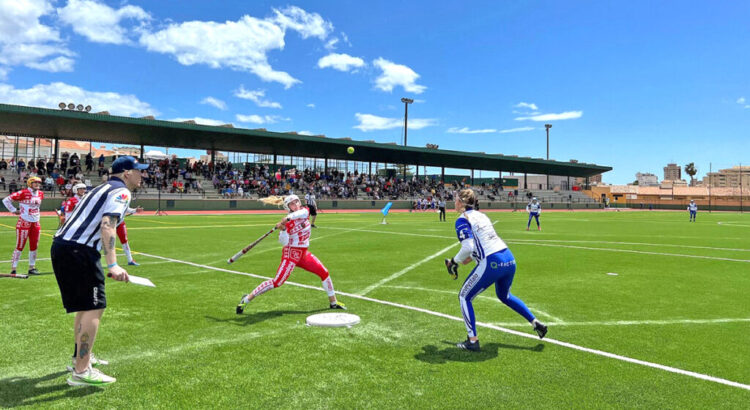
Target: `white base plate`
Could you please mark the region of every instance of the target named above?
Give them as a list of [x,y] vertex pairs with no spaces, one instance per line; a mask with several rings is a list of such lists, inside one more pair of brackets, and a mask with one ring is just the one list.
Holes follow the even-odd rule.
[[360,317],[356,315],[347,313],[321,313],[313,315],[307,317],[306,322],[307,326],[334,327],[350,327],[359,323],[360,321]]

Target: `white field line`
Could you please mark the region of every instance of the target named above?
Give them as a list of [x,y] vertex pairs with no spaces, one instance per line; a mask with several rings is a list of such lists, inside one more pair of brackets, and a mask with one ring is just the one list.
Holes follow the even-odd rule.
[[[51,260],[51,258],[37,258],[36,261],[47,261]],[[13,261],[11,260],[2,260],[0,263],[10,263]],[[22,262],[24,260],[23,255],[22,256],[19,260],[19,262]],[[28,260],[27,257],[26,260]]]
[[746,227],[750,227],[750,225],[734,223],[735,222],[717,222],[718,225],[727,226]]
[[522,245],[527,245],[551,247],[557,247],[573,249],[593,250],[626,253],[630,253],[652,255],[665,256],[680,257],[702,259],[716,260],[746,263],[750,263],[750,260],[705,256],[697,255],[677,254],[657,252],[632,250],[611,248],[605,248],[589,247],[568,245],[552,244],[525,242],[512,240],[508,240],[507,243]]
[[[627,326],[650,325],[666,325],[689,324],[716,324],[725,323],[750,322],[750,318],[721,318],[719,319],[685,319],[663,320],[628,320],[606,321],[562,322],[564,323],[550,323],[556,326]],[[498,322],[493,325],[509,327],[523,327],[528,326],[528,323],[510,322]]]
[[358,294],[365,295],[375,289],[393,280],[398,278],[403,275],[417,267],[441,255],[448,251],[460,243],[455,243],[419,261],[414,263],[403,269],[381,280],[374,284],[369,286],[363,290]]
[[[540,341],[597,355],[661,370],[742,389],[750,391],[750,385],[743,384],[725,379],[650,362],[619,355],[599,350],[584,347],[550,338],[546,338]],[[463,323],[463,318],[416,307],[344,292],[337,292],[338,294],[362,300],[419,312]],[[215,267],[144,253],[143,255],[155,258],[202,268],[267,280],[271,278],[254,274]],[[483,322],[476,322],[479,326],[530,339],[539,340],[537,336]],[[286,281],[288,285],[319,291],[323,291],[322,288]]]
[[[387,285],[383,287],[397,289],[416,290],[437,293],[443,293],[458,296],[458,291],[448,291],[442,290],[417,287],[403,286]],[[552,320],[553,321],[547,324],[554,324],[554,325],[566,323],[561,319],[553,316],[536,308],[531,305],[527,304],[527,306],[533,311]],[[481,299],[488,300],[505,305],[496,297],[479,295],[478,298]],[[527,326],[530,324],[526,323],[524,324]],[[513,322],[514,325],[519,323]]]
[[750,252],[750,249],[713,247],[703,246],[683,245],[675,244],[653,243],[628,242],[608,241],[571,240],[543,239],[508,239],[509,241],[522,242],[549,242],[572,243],[593,243],[610,244],[625,245],[648,246],[671,247],[699,249],[704,249],[726,251]]
[[[505,243],[538,246],[557,247],[577,249],[603,251],[629,253],[655,255],[662,256],[680,257],[703,259],[727,261],[733,262],[750,263],[750,260],[717,257],[696,255],[679,254],[621,249],[609,248],[588,247],[568,245],[538,243],[538,241],[531,241],[527,242],[523,240],[507,239]],[[364,232],[411,236],[452,239],[454,237],[410,233],[368,230],[361,230]],[[343,228],[334,228],[330,227],[326,229],[345,229]]]

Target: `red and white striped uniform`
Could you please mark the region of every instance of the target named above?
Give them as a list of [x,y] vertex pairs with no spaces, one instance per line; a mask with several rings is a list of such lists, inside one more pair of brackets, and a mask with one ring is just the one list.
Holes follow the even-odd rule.
[[11,202],[16,201],[19,203],[20,213],[16,228],[17,238],[16,248],[14,249],[12,257],[12,269],[15,271],[23,249],[28,239],[29,242],[29,264],[32,268],[35,264],[37,247],[41,229],[39,222],[40,218],[40,209],[41,203],[44,198],[44,193],[40,190],[33,191],[30,187],[16,192],[3,199],[3,203],[10,212],[16,212],[17,210]]
[[279,287],[286,281],[292,272],[297,266],[314,274],[320,278],[329,297],[335,294],[328,270],[317,257],[308,250],[311,232],[311,225],[309,221],[309,209],[305,207],[288,215],[289,220],[285,225],[285,230],[280,232],[279,241],[284,245],[280,264],[274,279],[263,282],[252,293],[253,298],[271,289]]
[[66,221],[72,213],[75,208],[75,207],[80,201],[82,197],[76,194],[74,195],[64,202],[64,210]]

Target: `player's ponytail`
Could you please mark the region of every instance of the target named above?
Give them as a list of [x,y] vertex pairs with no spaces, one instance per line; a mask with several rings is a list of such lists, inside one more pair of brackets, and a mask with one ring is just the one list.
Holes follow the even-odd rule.
[[283,205],[284,201],[284,197],[282,196],[270,196],[265,198],[261,198],[260,201],[261,202],[266,205],[271,205],[279,207]]
[[475,192],[471,188],[467,188],[462,190],[458,193],[459,200],[467,206],[475,206],[477,201]]

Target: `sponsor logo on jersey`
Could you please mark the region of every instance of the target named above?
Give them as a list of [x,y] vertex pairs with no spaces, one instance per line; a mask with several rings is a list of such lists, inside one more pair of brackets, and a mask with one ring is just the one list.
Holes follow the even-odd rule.
[[114,198],[116,202],[125,203],[126,203],[128,199],[128,195],[123,193]]

